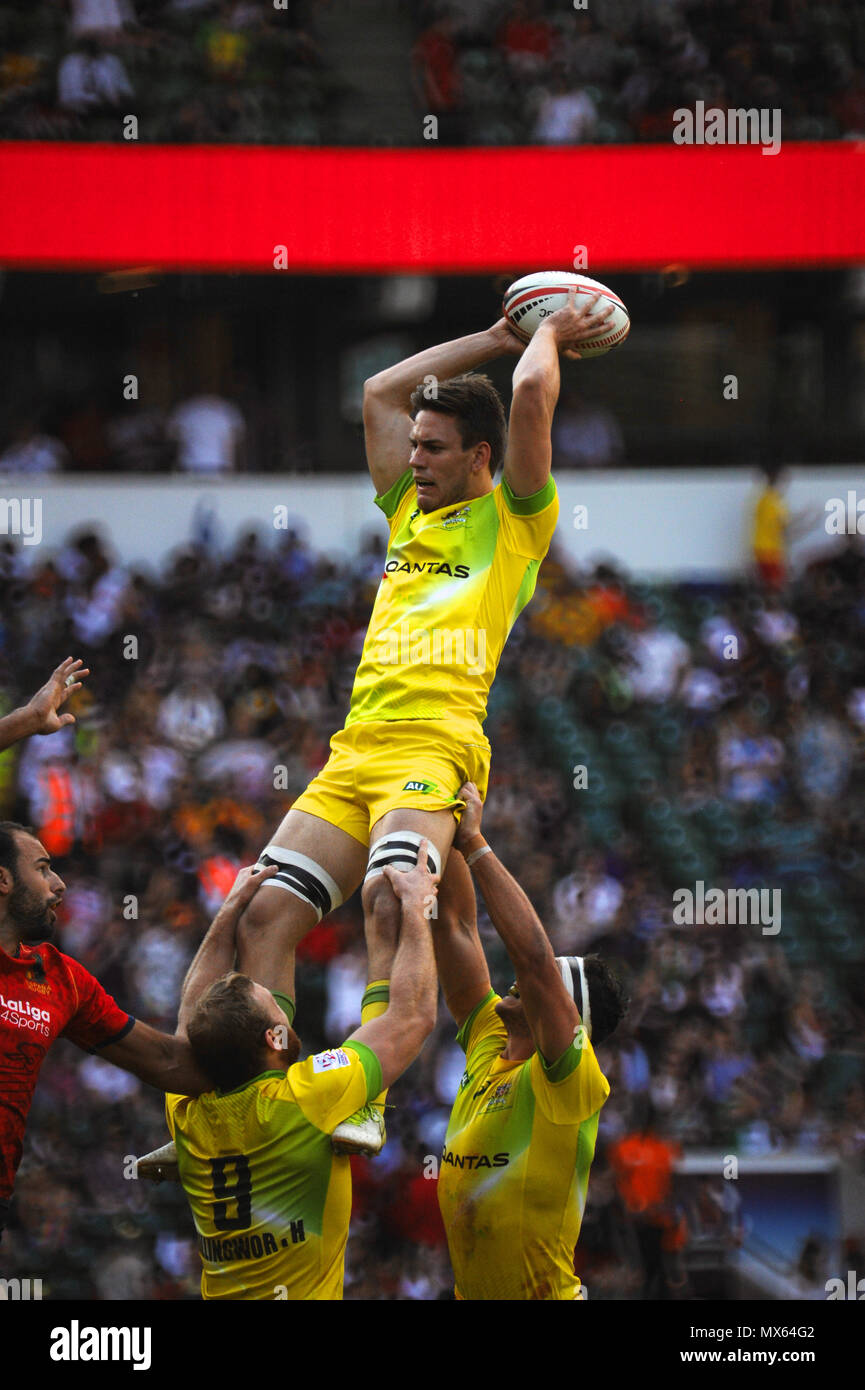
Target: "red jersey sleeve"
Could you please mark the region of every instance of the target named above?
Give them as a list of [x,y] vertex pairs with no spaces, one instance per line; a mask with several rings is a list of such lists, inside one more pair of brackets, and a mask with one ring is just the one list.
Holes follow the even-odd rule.
[[85,1050],[93,1050],[118,1041],[134,1026],[135,1019],[118,1005],[86,968],[72,958],[64,955],[63,960],[70,977],[74,993],[77,997],[77,1005],[61,1035]]

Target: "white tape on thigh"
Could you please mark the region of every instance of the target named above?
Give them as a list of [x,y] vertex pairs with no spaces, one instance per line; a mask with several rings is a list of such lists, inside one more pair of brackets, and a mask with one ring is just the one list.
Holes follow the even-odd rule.
[[342,903],[343,899],[338,884],[326,870],[314,860],[298,852],[275,845],[269,845],[260,854],[258,862],[267,865],[277,865],[280,871],[264,883],[259,891],[270,886],[282,888],[310,904],[316,912],[319,921]]
[[[380,838],[371,849],[365,880],[381,875],[386,865],[390,865],[398,870],[408,872],[417,864],[420,843],[425,837],[416,832],[406,830],[389,832]],[[441,870],[441,858],[433,843],[428,840],[427,863],[431,873],[439,874]]]

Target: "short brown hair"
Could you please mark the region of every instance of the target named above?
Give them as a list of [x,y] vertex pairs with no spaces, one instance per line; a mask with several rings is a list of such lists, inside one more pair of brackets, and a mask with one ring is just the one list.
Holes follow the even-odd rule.
[[35,832],[33,828],[13,821],[3,820],[0,824],[0,866],[8,869],[14,881],[17,876],[19,853],[16,835],[23,834],[35,838]]
[[241,1085],[261,1072],[265,1034],[272,1023],[265,1010],[251,997],[254,984],[251,978],[238,972],[232,972],[217,980],[207,989],[198,1002],[188,1026],[189,1042],[196,1060],[221,1090],[226,1091]]
[[494,475],[503,460],[506,444],[507,424],[503,403],[495,386],[485,374],[467,373],[437,384],[434,395],[427,397],[428,387],[420,384],[411,394],[410,413],[413,420],[421,410],[428,410],[454,417],[458,423],[463,448],[467,449],[486,441],[490,447],[490,472]]

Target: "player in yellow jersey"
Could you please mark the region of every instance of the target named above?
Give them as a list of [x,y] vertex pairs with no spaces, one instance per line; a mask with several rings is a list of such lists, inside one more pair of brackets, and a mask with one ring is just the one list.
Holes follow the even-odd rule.
[[[454,842],[461,855],[450,856],[441,887],[433,940],[445,1000],[459,1027],[458,1039],[466,1053],[466,1067],[448,1125],[438,1181],[438,1194],[454,1271],[456,1298],[468,1300],[571,1300],[582,1297],[574,1261],[601,1109],[610,1091],[592,1046],[610,1035],[626,1011],[620,984],[599,957],[556,958],[545,932],[522,889],[495,856],[480,833],[482,805],[476,788],[469,784],[459,793],[466,804]],[[468,864],[516,972],[516,981],[504,999],[493,991],[476,924],[475,897]]]
[[332,1128],[394,1081],[411,1062],[436,1023],[437,982],[429,919],[438,881],[427,872],[425,841],[410,873],[384,869],[401,906],[399,944],[389,967],[391,1000],[384,1014],[374,1000],[375,990],[366,990],[361,1027],[341,1045],[297,1062],[301,1043],[292,1027],[293,1003],[233,970],[237,919],[246,904],[276,869],[243,869],[203,942],[184,983],[177,1034],[188,1037],[194,1057],[219,1088],[193,1098],[171,1094],[165,1102],[169,1127],[176,1144],[179,1174],[192,1210],[203,1268],[202,1295],[205,1299],[324,1300],[342,1298],[344,1258],[351,1208],[350,1159],[332,1152]]
[[[430,865],[439,873],[452,843],[460,784],[470,779],[485,790],[491,749],[482,729],[488,691],[511,626],[531,596],[557,521],[558,502],[551,474],[551,425],[560,387],[559,353],[573,356],[612,310],[578,307],[574,295],[568,305],[550,316],[525,346],[502,318],[488,330],[422,352],[370,379],[364,387],[364,424],[367,456],[378,504],[389,521],[390,537],[383,574],[359,664],[345,727],[333,737],[328,763],[291,808],[260,859],[279,870],[248,908],[239,930],[239,968],[273,989],[293,996],[294,951],[303,934],[363,883],[370,980],[385,978],[381,956],[392,950],[399,905],[381,868],[411,869],[422,836],[430,842]],[[369,1111],[337,1130],[337,1139],[353,1150],[375,1152],[383,1138],[381,1113]],[[472,372],[481,363],[511,353],[518,356],[508,425],[501,401],[489,378]],[[504,479],[493,482],[500,464]]]

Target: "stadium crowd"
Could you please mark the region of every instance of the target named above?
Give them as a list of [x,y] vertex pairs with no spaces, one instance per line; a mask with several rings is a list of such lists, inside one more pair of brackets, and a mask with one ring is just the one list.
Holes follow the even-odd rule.
[[[351,86],[334,73],[313,32],[314,13],[323,0],[287,0],[283,5],[263,5],[241,0],[41,0],[9,0],[0,13],[0,136],[9,139],[175,142],[184,143],[322,144],[334,140],[336,115]],[[133,132],[122,118],[134,114],[139,125]]]
[[419,8],[423,16],[413,51],[413,71],[419,109],[440,115],[440,139],[469,144],[572,144],[670,141],[676,110],[703,101],[706,107],[780,109],[785,140],[860,138],[865,128],[865,27],[861,7],[845,0],[808,7],[795,0],[672,0],[656,3],[598,0],[568,8],[538,0],[517,0],[505,12],[491,0],[455,4],[447,0],[430,0]]
[[[576,1266],[594,1298],[682,1297],[692,1293],[689,1253],[707,1238],[730,1250],[748,1236],[731,1184],[718,1180],[684,1192],[673,1171],[676,1154],[693,1147],[743,1155],[791,1150],[842,1155],[861,1169],[865,1129],[865,932],[865,555],[854,537],[778,595],[747,584],[729,588],[637,584],[609,565],[574,574],[553,551],[542,568],[537,595],[511,637],[492,694],[487,725],[494,752],[484,831],[528,892],[560,953],[601,949],[621,972],[633,996],[629,1019],[599,1055],[613,1091],[604,1109]],[[6,541],[0,553],[0,696],[6,709],[18,704],[67,650],[83,656],[94,674],[75,698],[76,726],[0,754],[0,814],[34,824],[67,884],[59,938],[137,1018],[173,1031],[181,979],[206,925],[242,863],[252,862],[287,805],[325,761],[329,734],[341,725],[383,556],[374,541],[343,566],[310,551],[296,533],[271,546],[251,532],[224,554],[194,543],[151,573],[129,571],[96,533],[74,535],[57,554],[37,556]],[[135,1181],[133,1157],[164,1141],[161,1098],[127,1074],[62,1042],[48,1057],[37,1088],[4,1249],[4,1275],[43,1276],[52,1298],[194,1298],[199,1265],[181,1189]],[[451,1102],[465,1064],[443,1010],[435,1036],[391,1095],[388,1147],[376,1161],[357,1160],[345,1295],[359,1299],[447,1298],[450,1274],[434,1179]],[[340,1041],[357,1023],[366,960],[356,899],[312,931],[299,952],[298,1027],[306,1052]],[[721,886],[781,889],[782,929],[676,922],[673,893],[698,881]],[[480,918],[494,985],[507,989],[513,973],[489,923]],[[819,1244],[802,1262],[803,1289],[827,1277]]]
[[[781,109],[785,139],[861,138],[865,127],[865,18],[855,0],[806,5],[799,0],[599,0],[571,8],[548,0],[519,0],[504,8],[493,0],[430,0],[372,12],[391,66],[404,69],[416,101],[368,110],[370,93],[359,96],[352,73],[333,63],[316,25],[327,0],[260,5],[241,0],[8,0],[0,13],[0,136],[13,139],[123,140],[123,115],[135,113],[142,141],[279,144],[376,143],[415,145],[422,143],[424,115],[438,117],[437,139],[446,144],[609,143],[671,140],[674,110],[702,100],[709,107]],[[371,14],[360,10],[345,23],[369,24]]]

